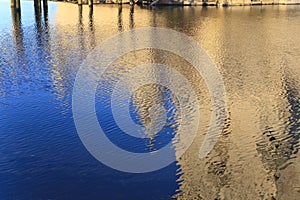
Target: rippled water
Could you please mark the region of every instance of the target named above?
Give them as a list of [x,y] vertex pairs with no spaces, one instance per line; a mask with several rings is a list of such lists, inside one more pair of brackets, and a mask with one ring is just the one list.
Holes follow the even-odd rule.
[[[300,67],[300,6],[268,6],[217,8],[186,7],[174,8],[155,8],[149,9],[125,5],[121,8],[116,5],[96,5],[92,14],[86,5],[81,10],[74,4],[49,2],[49,12],[35,15],[32,2],[23,1],[21,16],[10,11],[8,1],[0,1],[1,22],[0,26],[0,199],[214,199],[300,199],[300,160],[299,155],[300,113]],[[165,27],[182,32],[196,40],[207,52],[217,66],[223,78],[226,90],[227,116],[223,132],[212,152],[204,159],[198,159],[199,149],[209,126],[211,107],[209,92],[203,79],[187,61],[172,53],[160,50],[148,49],[131,52],[119,58],[105,72],[96,92],[96,107],[98,120],[110,139],[118,146],[129,151],[138,152],[147,152],[159,149],[175,138],[180,124],[181,114],[178,99],[169,89],[155,84],[144,85],[134,92],[130,103],[131,117],[136,123],[149,128],[150,137],[141,140],[122,134],[114,120],[110,106],[110,97],[114,86],[122,76],[138,65],[149,63],[160,63],[170,66],[185,76],[193,88],[198,99],[200,112],[199,129],[193,143],[183,156],[169,166],[158,171],[142,174],[134,174],[116,171],[98,162],[84,147],[77,134],[72,115],[72,90],[77,71],[81,63],[101,42],[115,34],[135,28],[148,26]],[[145,71],[155,80],[163,79],[170,74],[166,70]],[[162,118],[168,120],[162,132],[152,134],[154,130],[160,130]],[[131,79],[127,80],[127,85],[136,82],[134,73]],[[186,118],[192,120],[192,114],[187,114]],[[124,41],[124,47],[130,41]]]

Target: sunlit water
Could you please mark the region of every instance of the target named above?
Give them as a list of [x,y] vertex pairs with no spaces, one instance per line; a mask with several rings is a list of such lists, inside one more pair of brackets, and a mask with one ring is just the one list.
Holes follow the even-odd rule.
[[[0,8],[0,169],[0,199],[202,199],[300,199],[300,160],[299,155],[300,113],[300,67],[300,6],[271,6],[216,8],[189,7],[144,9],[125,5],[121,8],[116,5],[96,5],[92,14],[86,5],[81,12],[76,4],[49,2],[49,12],[35,15],[32,2],[23,1],[21,17],[11,12],[8,1],[0,1]],[[198,98],[200,114],[200,126],[194,142],[184,155],[174,163],[158,171],[142,174],[133,174],[116,171],[100,163],[88,153],[78,137],[72,116],[72,89],[78,68],[85,56],[104,40],[118,33],[135,28],[148,26],[166,27],[182,32],[196,40],[209,54],[221,73],[226,87],[227,109],[227,118],[223,132],[212,152],[204,159],[198,159],[199,149],[209,125],[211,106],[209,92],[203,79],[190,64],[178,56],[161,50],[149,49],[128,53],[116,61],[105,73],[96,93],[96,104],[97,116],[108,137],[118,146],[129,151],[138,152],[147,152],[159,149],[173,139],[180,122],[180,111],[177,98],[166,88],[153,84],[143,86],[136,91],[130,104],[132,119],[138,124],[154,128],[158,125],[154,119],[165,115],[168,121],[164,131],[143,140],[121,134],[113,119],[110,106],[110,96],[114,85],[122,75],[138,65],[149,63],[162,63],[176,69],[189,80]],[[153,73],[153,80],[169,75],[160,71],[144,73]]]

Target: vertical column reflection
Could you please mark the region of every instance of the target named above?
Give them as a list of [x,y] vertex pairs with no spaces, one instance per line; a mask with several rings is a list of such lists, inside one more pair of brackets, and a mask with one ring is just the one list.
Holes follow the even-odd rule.
[[129,28],[132,29],[135,27],[134,18],[134,5],[131,5],[130,8],[129,24]]
[[122,4],[119,4],[118,7],[118,24],[117,22],[118,27],[118,31],[121,32],[123,31],[123,26],[122,11]]
[[89,12],[89,29],[90,33],[89,37],[90,41],[90,45],[93,49],[94,48],[96,44],[95,33],[94,21],[93,12],[93,7],[90,7]]

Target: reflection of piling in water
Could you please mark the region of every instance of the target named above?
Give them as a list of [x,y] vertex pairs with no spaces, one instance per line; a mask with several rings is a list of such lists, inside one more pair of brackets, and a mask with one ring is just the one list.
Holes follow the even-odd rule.
[[93,7],[90,7],[89,12],[89,25],[90,27],[93,26]]
[[78,8],[79,8],[79,12],[78,15],[79,13],[78,26],[78,30],[79,42],[81,55],[81,59],[83,59],[85,50],[86,49],[85,47],[84,30],[83,17],[83,9],[82,5],[79,5]]
[[82,9],[82,4],[79,4],[78,9],[78,10],[79,24],[82,25],[82,11],[83,7]]
[[93,3],[89,8],[89,18],[91,19],[93,15]]
[[118,9],[118,30],[121,31],[123,30],[123,26],[122,13],[122,4],[119,4]]
[[130,12],[129,25],[131,29],[133,29],[135,25],[134,22],[134,5],[131,5],[130,8]]
[[89,12],[89,21],[90,37],[90,45],[94,48],[96,44],[95,35],[94,23],[93,18],[93,7],[90,7]]
[[35,21],[37,33],[37,39],[40,43],[42,39],[41,40],[41,35],[43,31],[42,29],[41,20],[41,11],[39,9],[35,9]]
[[[23,54],[25,51],[23,41],[23,33],[21,21],[21,13],[16,10],[13,8],[10,10],[12,11],[13,33],[15,39],[15,43],[17,52],[22,52],[21,56],[25,57],[25,55]],[[23,59],[22,57],[21,61]]]

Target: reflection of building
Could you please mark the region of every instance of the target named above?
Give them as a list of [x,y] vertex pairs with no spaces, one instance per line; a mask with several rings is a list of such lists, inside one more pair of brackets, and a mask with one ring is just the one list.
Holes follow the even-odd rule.
[[[56,41],[59,45],[51,47],[53,52],[51,56],[56,63],[53,67],[53,78],[57,83],[57,88],[61,90],[60,83],[68,83],[68,71],[74,69],[74,63],[80,63],[81,56],[92,50],[92,46],[117,33],[121,30],[128,30],[134,26],[163,26],[182,31],[195,39],[202,45],[217,64],[223,76],[227,91],[229,117],[224,133],[211,153],[206,159],[198,160],[198,152],[202,141],[209,125],[210,113],[209,94],[201,77],[181,58],[161,52],[153,54],[150,50],[132,53],[122,60],[118,61],[121,66],[125,66],[127,70],[138,64],[157,62],[172,66],[186,77],[192,84],[199,98],[200,106],[200,128],[198,134],[191,147],[182,158],[178,159],[181,170],[179,199],[257,199],[261,198],[270,199],[276,195],[285,199],[293,199],[299,183],[299,158],[292,159],[295,164],[288,165],[290,157],[296,156],[297,144],[297,109],[294,105],[298,103],[292,101],[298,95],[292,95],[300,89],[291,84],[285,83],[292,80],[281,67],[283,66],[280,47],[290,48],[286,44],[299,43],[298,38],[291,39],[297,41],[288,41],[290,37],[276,28],[278,20],[271,17],[267,11],[260,7],[248,7],[229,9],[214,9],[174,8],[164,12],[158,12],[144,11],[137,7],[134,11],[134,21],[129,7],[124,6],[121,11],[110,5],[103,6],[94,8],[93,31],[87,25],[89,20],[87,7],[83,7],[82,22],[78,23],[78,6],[59,4],[56,21],[57,25],[60,29],[51,38]],[[145,124],[149,122],[147,108],[152,106],[142,102],[140,112],[144,116]],[[274,44],[278,40],[279,34],[284,35],[285,40],[284,44]],[[120,75],[120,68],[116,71],[112,68],[110,73]],[[283,14],[280,6],[273,14],[277,12]],[[285,24],[279,24],[286,28],[290,27]],[[288,60],[288,63],[295,62],[300,62]],[[286,120],[291,122],[286,126]],[[155,90],[154,87],[146,90]],[[289,147],[295,148],[293,152]],[[125,40],[122,45],[127,45]],[[287,177],[291,182],[286,181]],[[148,99],[143,97],[139,99]],[[89,41],[94,38],[93,42]]]
[[[287,98],[282,69],[284,65],[278,56],[282,49],[274,51],[278,35],[283,33],[270,32],[277,26],[268,15],[259,8],[245,8],[233,10],[211,10],[195,13],[198,17],[207,15],[212,18],[206,18],[198,24],[193,23],[191,27],[187,27],[187,23],[183,25],[201,44],[209,53],[218,65],[223,76],[226,86],[228,102],[227,102],[229,114],[228,124],[214,149],[206,159],[199,160],[197,155],[205,132],[208,125],[209,112],[201,113],[202,122],[199,133],[192,146],[179,162],[182,172],[179,199],[257,199],[261,198],[268,199],[277,196],[283,199],[296,199],[299,188],[299,161],[295,158],[298,148],[299,133],[297,123],[298,116],[295,117],[297,101],[291,106],[291,100],[299,95]],[[258,16],[263,16],[260,27],[250,21]],[[286,124],[292,118],[294,119],[293,126]],[[293,178],[293,184],[289,183],[286,178]],[[287,111],[289,107],[294,107],[294,111]],[[289,59],[290,65],[296,66],[297,61],[292,65]],[[295,162],[294,164],[288,165],[289,162]],[[281,9],[281,16],[285,12]],[[293,69],[299,72],[299,69]]]

